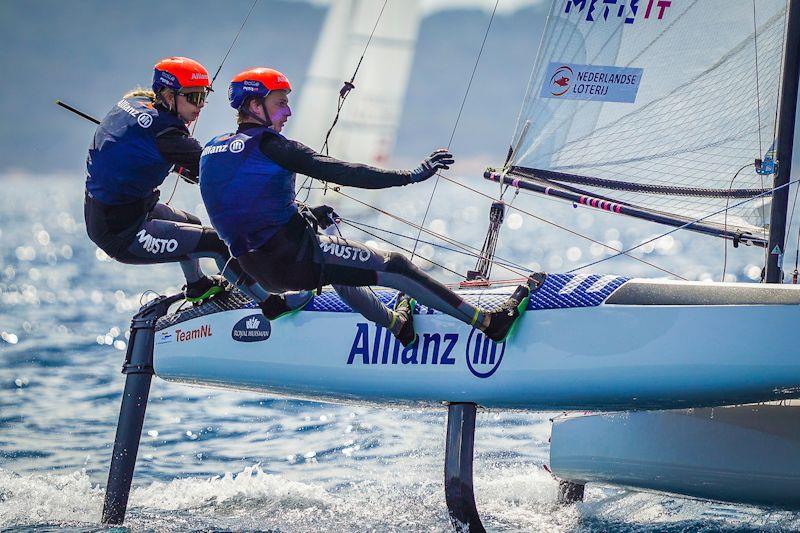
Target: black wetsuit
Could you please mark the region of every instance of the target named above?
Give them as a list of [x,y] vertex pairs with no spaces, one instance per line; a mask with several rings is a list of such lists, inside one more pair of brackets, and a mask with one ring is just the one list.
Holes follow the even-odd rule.
[[[271,291],[314,289],[326,284],[350,286],[378,285],[392,287],[412,296],[421,303],[446,313],[468,324],[479,325],[484,321],[484,312],[467,303],[443,285],[423,272],[403,255],[371,248],[362,243],[335,236],[315,235],[302,215],[296,213],[289,221],[276,229],[274,235],[262,245],[238,255],[242,267],[263,286]],[[341,185],[372,189],[379,189],[412,183],[412,172],[385,170],[366,165],[345,162],[318,153],[306,146],[278,135],[263,135],[259,145],[261,153],[284,169]],[[251,123],[240,126],[239,133],[259,126]]]
[[[126,157],[135,163],[138,150],[144,150],[154,142],[157,153],[151,149],[143,155],[152,158],[159,154],[166,169],[173,165],[182,168],[181,173],[188,181],[197,183],[202,148],[181,121],[167,118],[166,127],[158,128],[160,118],[171,112],[161,106],[149,104],[145,98],[121,100],[98,127],[87,160],[88,173],[84,209],[87,232],[92,241],[112,258],[127,264],[147,264],[179,262],[187,281],[191,283],[203,277],[198,258],[205,257],[214,259],[223,275],[251,297],[261,302],[267,294],[246,275],[236,261],[231,259],[227,246],[219,237],[214,229],[203,225],[199,218],[189,213],[158,202],[160,193],[156,190],[116,195],[113,181],[121,171],[115,167],[115,161]],[[132,176],[121,183],[135,182],[137,173],[159,184],[165,179],[157,173],[150,179],[148,167],[131,172]],[[98,189],[110,194],[112,201],[104,202],[91,192]],[[136,121],[146,112],[153,116],[149,123],[145,120]],[[101,188],[96,182],[102,179],[111,184]],[[106,156],[102,150],[115,153]],[[143,143],[145,148],[137,148],[138,143]],[[128,150],[126,143],[132,145]]]

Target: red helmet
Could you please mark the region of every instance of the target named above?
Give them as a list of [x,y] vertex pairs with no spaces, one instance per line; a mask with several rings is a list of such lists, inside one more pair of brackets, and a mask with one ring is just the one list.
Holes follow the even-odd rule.
[[210,80],[207,70],[198,62],[185,57],[169,57],[163,59],[156,64],[154,68],[154,74],[152,87],[154,92],[158,92],[163,88],[169,88],[176,91],[186,87],[210,87]]
[[264,97],[272,91],[279,90],[291,91],[291,85],[286,76],[279,71],[269,68],[260,67],[246,70],[238,74],[233,78],[229,87],[228,96],[231,106],[235,109],[239,109],[243,104],[246,98],[252,96]]

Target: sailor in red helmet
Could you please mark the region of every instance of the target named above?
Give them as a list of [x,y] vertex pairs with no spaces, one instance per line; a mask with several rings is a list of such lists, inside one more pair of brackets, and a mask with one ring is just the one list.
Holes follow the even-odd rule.
[[[408,185],[426,180],[455,161],[447,150],[436,150],[414,170],[393,171],[341,161],[318,153],[301,143],[287,139],[280,133],[291,114],[289,103],[290,83],[284,74],[270,68],[254,68],[234,76],[229,89],[229,101],[238,112],[238,131],[214,137],[205,147],[201,159],[201,192],[212,224],[248,274],[273,291],[312,289],[325,285],[358,287],[380,285],[398,289],[401,309],[383,311],[385,316],[395,322],[395,333],[406,346],[414,343],[416,337],[413,331],[410,295],[426,306],[439,310],[481,330],[491,339],[499,342],[506,338],[513,324],[526,308],[530,291],[529,285],[520,285],[499,310],[489,312],[473,306],[422,271],[401,254],[379,250],[351,240],[317,233],[315,227],[331,224],[332,209],[323,207],[308,211],[295,202],[295,172],[341,185],[377,189]],[[381,325],[377,310],[357,307],[358,311]]]
[[[183,57],[167,57],[154,66],[152,90],[138,89],[125,95],[112,109],[97,128],[88,154],[85,205],[85,217],[88,235],[108,255],[123,263],[144,264],[179,262],[186,278],[185,294],[188,301],[197,302],[223,290],[220,280],[203,275],[198,258],[209,257],[215,260],[224,276],[257,302],[268,302],[270,311],[286,311],[283,298],[272,298],[243,272],[213,228],[203,226],[199,217],[159,202],[159,187],[173,168],[180,167],[180,174],[187,181],[196,185],[202,148],[190,134],[187,126],[197,119],[204,106],[210,83],[208,72],[199,62]],[[308,294],[295,296],[296,304],[311,298]]]

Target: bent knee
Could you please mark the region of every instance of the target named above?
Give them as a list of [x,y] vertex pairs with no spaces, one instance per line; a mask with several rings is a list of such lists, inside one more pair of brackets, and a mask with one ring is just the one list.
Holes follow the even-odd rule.
[[203,227],[202,234],[197,247],[197,251],[208,252],[223,257],[229,257],[230,254],[227,246],[224,241],[220,238],[217,232],[213,228]]
[[188,223],[198,225],[202,225],[202,222],[200,218],[193,214],[186,212],[184,212],[185,215]]
[[388,258],[385,263],[385,271],[402,274],[409,274],[415,271],[416,267],[405,255],[395,252],[388,252]]

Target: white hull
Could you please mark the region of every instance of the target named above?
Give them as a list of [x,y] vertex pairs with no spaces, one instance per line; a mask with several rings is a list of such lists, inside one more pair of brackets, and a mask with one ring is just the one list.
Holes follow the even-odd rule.
[[558,477],[577,483],[596,482],[723,501],[800,509],[800,405],[751,405],[745,406],[661,412],[622,413],[562,418],[554,422],[551,440],[551,468]]
[[[415,326],[422,340],[415,350],[403,350],[389,334],[351,311],[317,306],[269,324],[269,337],[252,343],[233,339],[234,329],[243,330],[247,317],[259,319],[262,331],[266,322],[256,309],[227,305],[228,310],[214,312],[193,318],[174,314],[158,322],[154,355],[155,372],[164,379],[204,385],[256,390],[309,399],[397,404],[412,403],[473,402],[486,407],[543,410],[577,409],[598,410],[662,409],[746,403],[800,397],[800,352],[793,334],[800,319],[800,305],[723,304],[635,305],[629,302],[641,297],[667,300],[681,289],[709,289],[716,295],[740,290],[741,285],[648,282],[596,276],[580,278],[549,276],[546,284],[531,300],[538,308],[528,310],[514,336],[502,346],[484,342],[482,334],[440,313],[415,315]],[[647,294],[628,297],[628,303],[612,304],[606,294],[599,299],[591,290],[605,283],[609,286],[637,286]],[[794,301],[800,294],[796,287],[771,287],[750,285],[746,288],[767,300],[775,296]],[[486,291],[469,291],[470,299],[487,298],[512,291],[508,287]],[[565,298],[585,303],[594,296],[594,305],[585,307],[551,308],[563,304]],[[748,332],[771,331],[768,335],[753,335]]]

